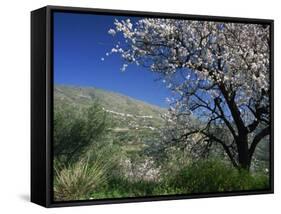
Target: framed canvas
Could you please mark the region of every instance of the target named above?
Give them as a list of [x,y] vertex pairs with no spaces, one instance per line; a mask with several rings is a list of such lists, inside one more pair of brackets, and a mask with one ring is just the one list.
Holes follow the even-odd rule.
[[31,12],[31,201],[46,207],[51,207],[195,198],[273,193],[273,25],[273,20],[206,16],[149,12],[126,11],[53,6],[48,6]]

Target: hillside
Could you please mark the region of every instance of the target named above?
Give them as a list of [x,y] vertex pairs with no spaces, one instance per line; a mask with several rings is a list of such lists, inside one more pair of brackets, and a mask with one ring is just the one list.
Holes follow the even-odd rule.
[[168,110],[132,98],[121,94],[91,87],[80,87],[56,85],[54,88],[54,95],[55,105],[59,103],[67,103],[81,107],[87,107],[97,101],[107,113],[108,117],[112,119],[114,126],[112,130],[115,136],[113,138],[122,144],[126,145],[126,149],[130,150],[129,144],[134,145],[134,150],[136,147],[141,147],[150,143],[155,140],[155,136],[158,136],[160,129],[164,126],[164,121],[161,116]]
[[121,94],[92,87],[84,87],[68,86],[56,85],[54,90],[55,92],[55,98],[63,98],[68,99],[75,102],[79,102],[81,104],[88,104],[90,102],[98,100],[104,107],[121,113],[133,114],[138,115],[149,115],[158,117],[160,112],[161,114],[166,110],[156,106],[152,105],[129,97]]
[[[134,150],[144,148],[142,147],[156,142],[161,129],[165,123],[161,116],[167,112],[167,110],[117,93],[95,88],[84,87],[64,86],[55,86],[54,93],[55,104],[62,102],[77,105],[81,107],[85,107],[90,105],[94,102],[98,102],[108,114],[107,114],[111,119],[114,125],[111,134],[113,134],[112,139],[113,139],[123,145],[125,150]],[[255,153],[255,158],[262,161],[267,166],[269,159],[269,145],[266,140],[259,144]]]

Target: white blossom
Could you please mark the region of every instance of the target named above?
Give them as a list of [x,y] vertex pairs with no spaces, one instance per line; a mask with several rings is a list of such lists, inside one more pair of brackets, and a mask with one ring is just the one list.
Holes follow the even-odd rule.
[[122,68],[121,69],[122,73],[123,72],[127,69],[128,65],[127,64],[123,64]]
[[116,32],[114,29],[110,29],[108,32],[110,35],[115,36]]
[[[170,107],[169,112],[166,116],[168,123],[172,123],[174,127],[182,126],[180,130],[187,131],[182,127],[193,127],[195,122],[189,118],[194,115],[205,121],[212,120],[224,123],[220,117],[213,117],[220,113],[218,109],[210,110],[217,105],[221,105],[224,114],[231,124],[235,124],[229,104],[234,102],[244,124],[246,126],[258,119],[265,123],[269,120],[270,68],[270,41],[269,26],[256,24],[228,23],[205,21],[149,18],[141,18],[133,24],[130,20],[114,20],[115,31],[123,36],[122,41],[117,41],[118,46],[113,47],[110,54],[118,54],[125,62],[120,71],[125,71],[129,64],[141,65],[153,72],[158,73],[166,87],[173,93],[173,97],[168,99]],[[265,108],[261,114],[257,116],[251,110],[258,108]]]
[[[227,87],[231,85],[238,94],[246,90],[252,96],[259,96],[262,90],[268,90],[269,84],[269,47],[267,41],[269,35],[268,27],[254,24],[222,23],[202,21],[146,18],[139,20],[134,26],[129,19],[114,22],[116,32],[121,32],[130,48],[128,49],[124,46],[119,48],[113,48],[110,53],[121,53],[122,58],[131,62],[135,62],[137,65],[151,62],[149,66],[152,71],[171,75],[176,73],[177,69],[182,68],[192,69],[199,79],[218,82],[223,82]],[[211,69],[217,70],[210,77],[209,73]],[[191,81],[188,75],[184,81]],[[221,65],[218,65],[218,60],[220,60]],[[218,66],[222,66],[221,71]],[[173,87],[168,85],[169,89]],[[159,53],[163,54],[162,58]],[[196,68],[201,67],[201,70]],[[220,48],[218,50],[218,43]],[[234,35],[240,35],[235,37]],[[248,102],[248,100],[243,101]]]

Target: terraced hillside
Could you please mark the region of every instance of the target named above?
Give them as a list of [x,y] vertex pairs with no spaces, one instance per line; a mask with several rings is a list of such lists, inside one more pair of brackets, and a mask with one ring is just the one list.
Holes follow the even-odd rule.
[[113,125],[111,130],[114,135],[113,139],[117,141],[120,144],[126,145],[126,150],[134,150],[139,149],[155,141],[155,139],[159,134],[160,129],[163,127],[164,123],[162,116],[167,110],[120,94],[91,87],[82,87],[56,85],[54,88],[54,95],[55,105],[61,103],[69,104],[78,106],[82,108],[89,106],[95,102],[98,102],[107,114],[107,116],[111,118]]

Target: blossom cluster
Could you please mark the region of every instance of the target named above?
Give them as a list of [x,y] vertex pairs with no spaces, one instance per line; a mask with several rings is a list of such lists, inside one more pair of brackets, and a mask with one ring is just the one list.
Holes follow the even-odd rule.
[[226,92],[230,93],[223,96],[232,96],[235,92],[235,101],[240,109],[243,110],[243,105],[251,103],[254,99],[254,104],[263,105],[268,105],[269,99],[268,95],[269,89],[270,50],[269,46],[270,42],[269,26],[256,24],[234,23],[229,23],[206,21],[148,18],[144,18],[132,23],[130,19],[124,20],[115,20],[114,24],[116,28],[108,30],[110,35],[115,36],[119,33],[123,36],[124,41],[117,41],[117,43],[107,55],[115,53],[119,54],[126,61],[121,70],[125,71],[129,64],[133,63],[137,65],[141,65],[163,76],[165,85],[173,91],[177,93],[181,97],[185,96],[186,100],[180,102],[181,106],[180,109],[187,107],[187,102],[193,99],[188,99],[187,95],[192,95],[196,90],[203,94],[205,98],[210,96],[214,99],[221,96],[220,86],[223,86]]

